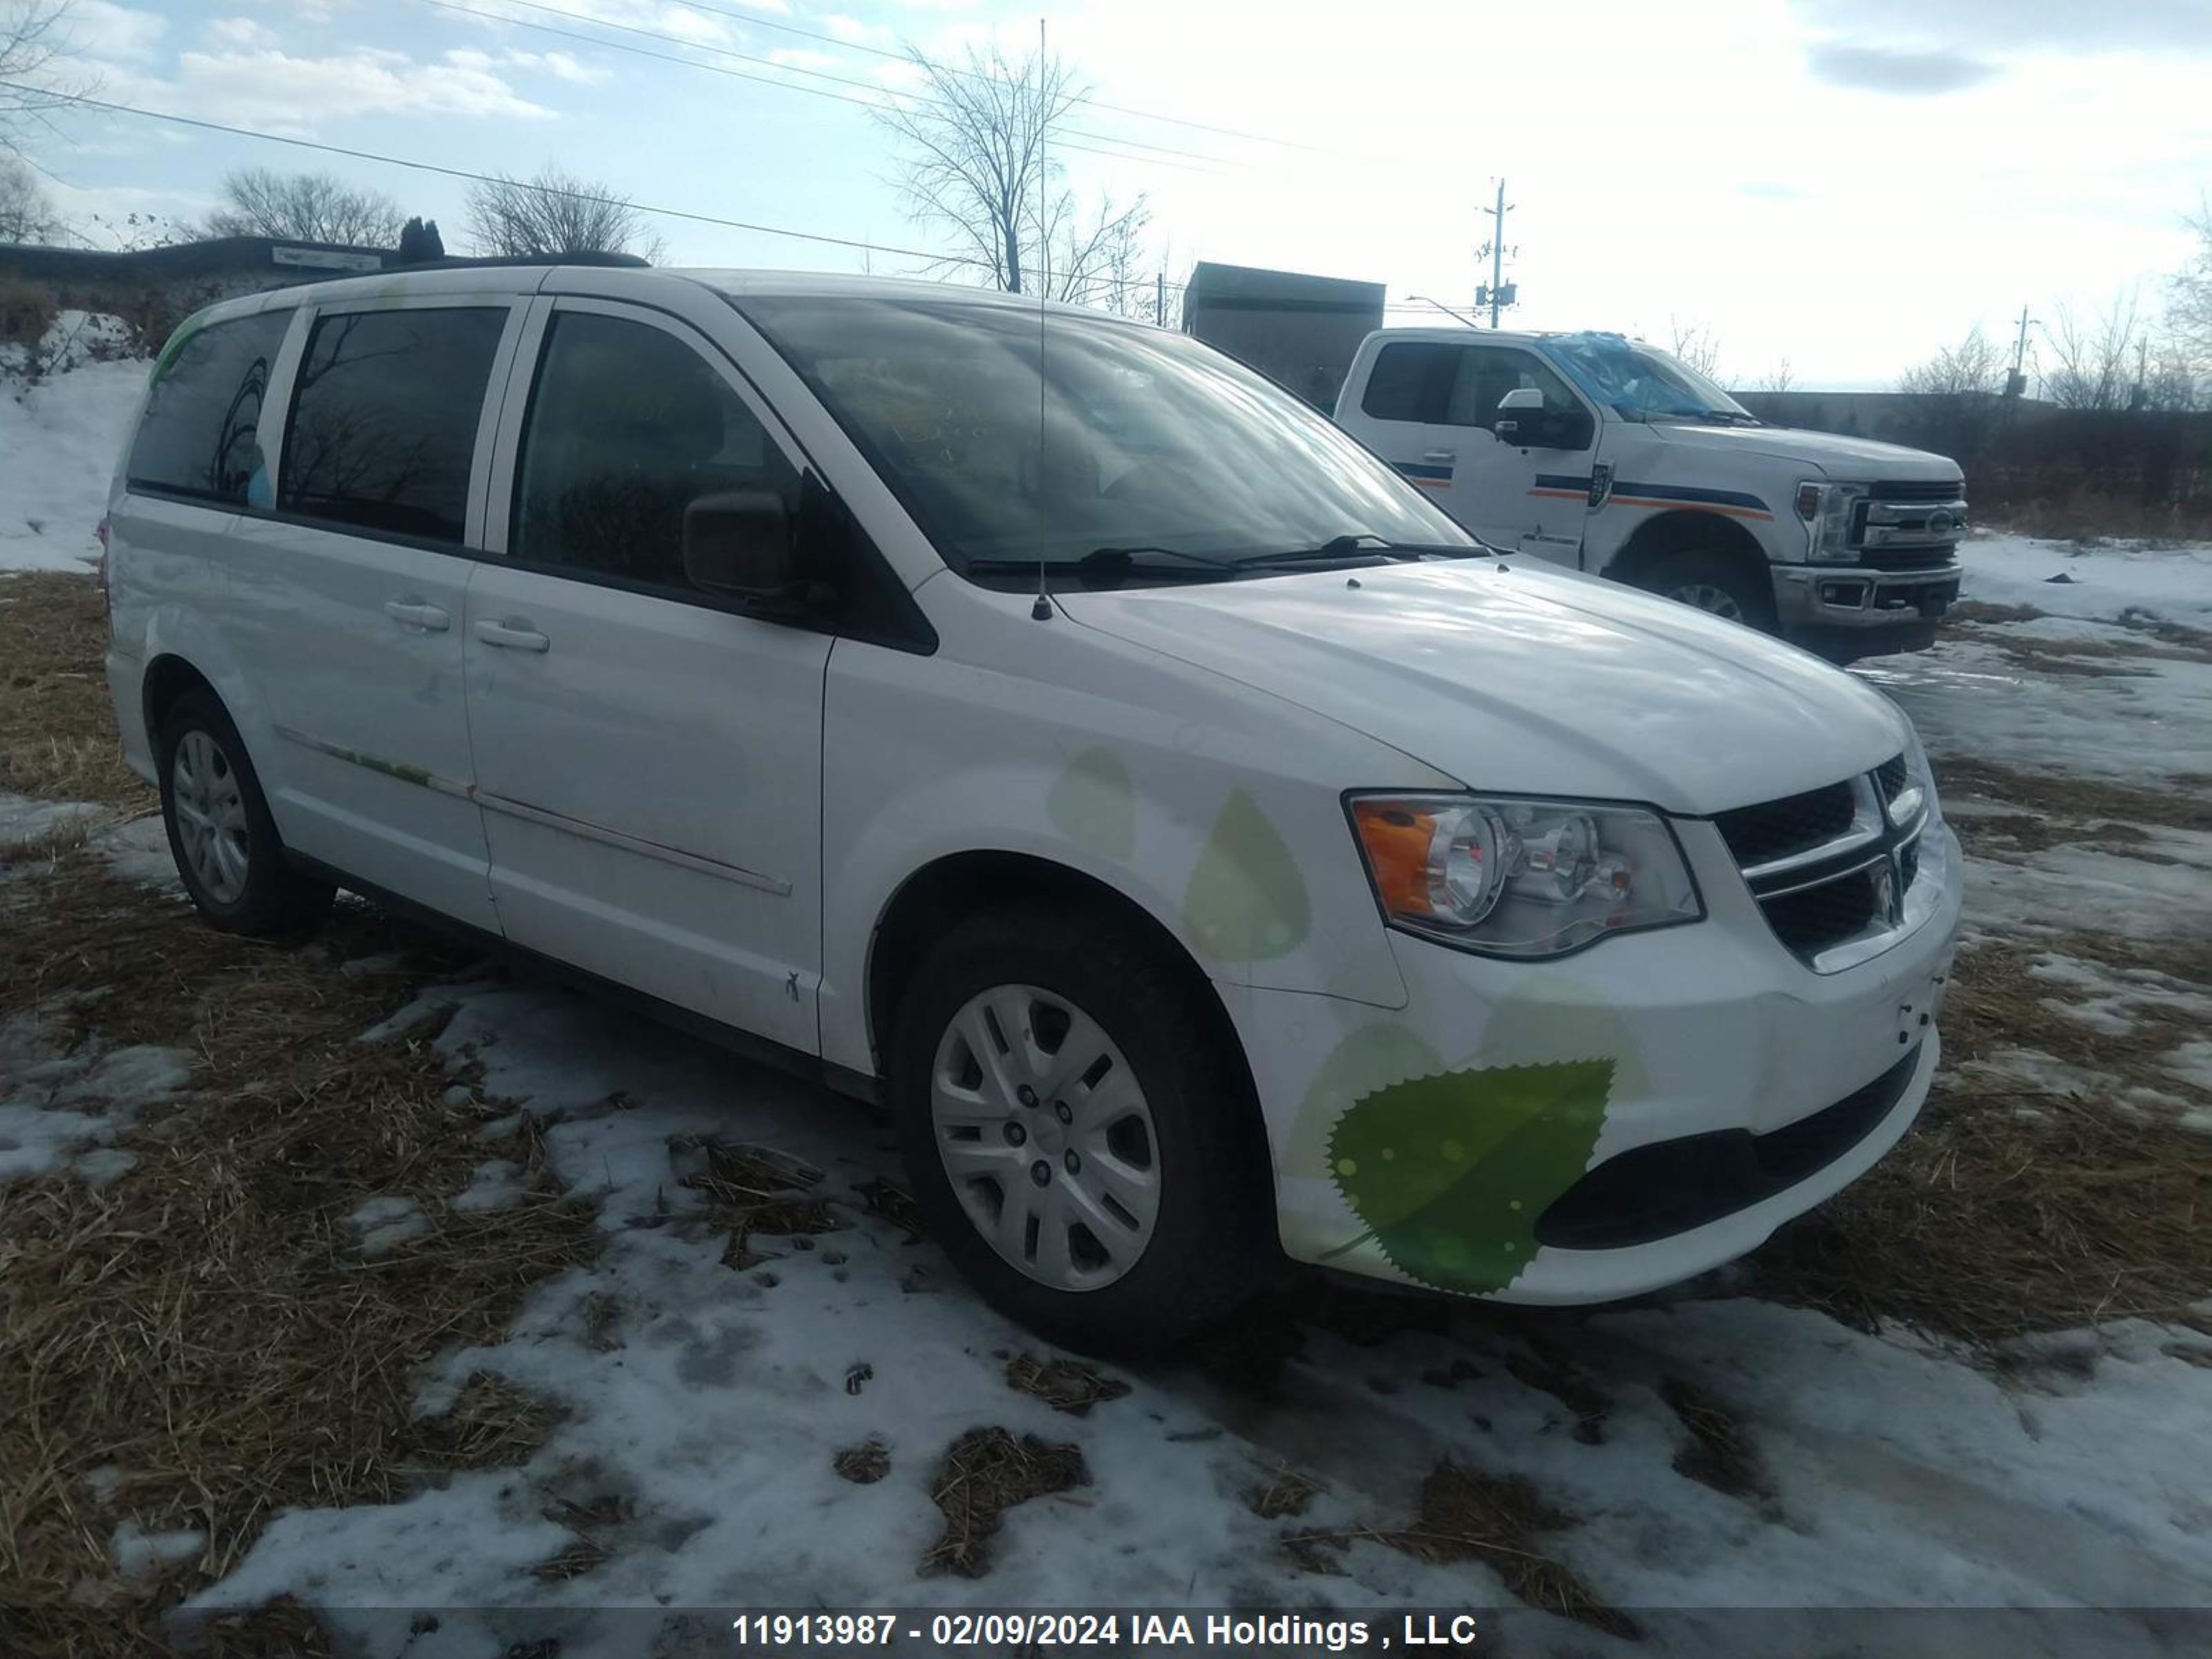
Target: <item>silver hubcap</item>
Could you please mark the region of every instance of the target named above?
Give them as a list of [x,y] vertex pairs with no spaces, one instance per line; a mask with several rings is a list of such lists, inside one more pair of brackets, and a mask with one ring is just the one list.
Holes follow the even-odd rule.
[[1676,587],[1667,596],[1727,619],[1741,623],[1744,620],[1742,610],[1735,599],[1724,589],[1705,583],[1690,583]]
[[970,999],[952,1018],[939,1043],[931,1081],[933,1127],[941,1164],[971,1221],[1002,1258],[1029,1277],[1057,1289],[1084,1291],[1114,1283],[1135,1266],[1149,1243],[1158,1216],[1160,1176],[1157,1141],[1147,1102],[1127,1060],[1097,1021],[1063,999],[1033,986],[994,987]]
[[249,875],[248,826],[239,780],[221,745],[204,730],[193,730],[180,740],[172,764],[172,795],[179,842],[191,872],[206,892],[219,903],[234,903],[244,892]]

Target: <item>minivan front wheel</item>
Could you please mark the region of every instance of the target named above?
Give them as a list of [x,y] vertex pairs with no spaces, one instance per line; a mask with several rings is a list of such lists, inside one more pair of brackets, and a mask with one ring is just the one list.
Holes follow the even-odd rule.
[[986,915],[955,928],[920,963],[899,1011],[890,1054],[890,1094],[915,1198],[939,1243],[994,1306],[1054,1340],[1088,1352],[1125,1353],[1167,1348],[1230,1313],[1259,1285],[1273,1258],[1267,1154],[1241,1068],[1182,975],[1118,917],[1037,905]]
[[195,690],[177,699],[162,722],[159,770],[163,817],[173,856],[186,890],[206,920],[226,931],[264,938],[297,933],[319,921],[329,909],[334,890],[290,868],[256,776],[232,720],[213,697]]

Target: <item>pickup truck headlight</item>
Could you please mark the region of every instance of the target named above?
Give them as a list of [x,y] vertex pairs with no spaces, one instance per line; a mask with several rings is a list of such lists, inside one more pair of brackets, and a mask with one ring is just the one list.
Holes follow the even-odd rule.
[[1799,518],[1806,523],[1808,538],[1808,558],[1815,562],[1856,562],[1859,553],[1850,539],[1855,505],[1869,493],[1867,485],[1806,481],[1799,484],[1795,501]]
[[1699,920],[1703,907],[1678,845],[1664,819],[1648,811],[1601,803],[1452,794],[1375,795],[1352,796],[1350,814],[1377,898],[1389,925],[1477,953],[1524,959],[1564,955],[1613,933]]

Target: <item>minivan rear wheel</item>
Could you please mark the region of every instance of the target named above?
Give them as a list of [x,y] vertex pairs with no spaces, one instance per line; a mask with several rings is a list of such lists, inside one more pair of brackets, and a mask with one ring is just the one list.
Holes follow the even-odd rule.
[[228,714],[212,696],[195,690],[177,698],[162,721],[159,762],[161,807],[170,847],[184,886],[203,915],[220,929],[250,936],[276,937],[296,933],[319,923],[330,908],[335,890],[291,868],[244,746]]
[[1268,1157],[1241,1066],[1188,981],[1139,932],[1110,914],[1035,904],[990,914],[961,924],[923,957],[900,1005],[890,1056],[889,1094],[915,1195],[938,1241],[993,1305],[1057,1343],[1086,1352],[1125,1354],[1170,1348],[1227,1316],[1260,1286],[1274,1261]]

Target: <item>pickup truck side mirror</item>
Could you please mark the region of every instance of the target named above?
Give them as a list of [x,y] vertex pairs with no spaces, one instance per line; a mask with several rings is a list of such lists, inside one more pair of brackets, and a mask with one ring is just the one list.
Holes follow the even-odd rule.
[[685,507],[682,533],[683,565],[687,580],[701,589],[757,601],[775,609],[794,605],[803,598],[804,587],[798,573],[794,538],[790,517],[780,495],[768,490],[739,490],[713,493],[696,497]]
[[1589,416],[1579,409],[1553,410],[1546,408],[1542,391],[1534,387],[1516,387],[1502,397],[1491,429],[1500,442],[1533,448],[1581,449],[1588,447],[1595,433]]

